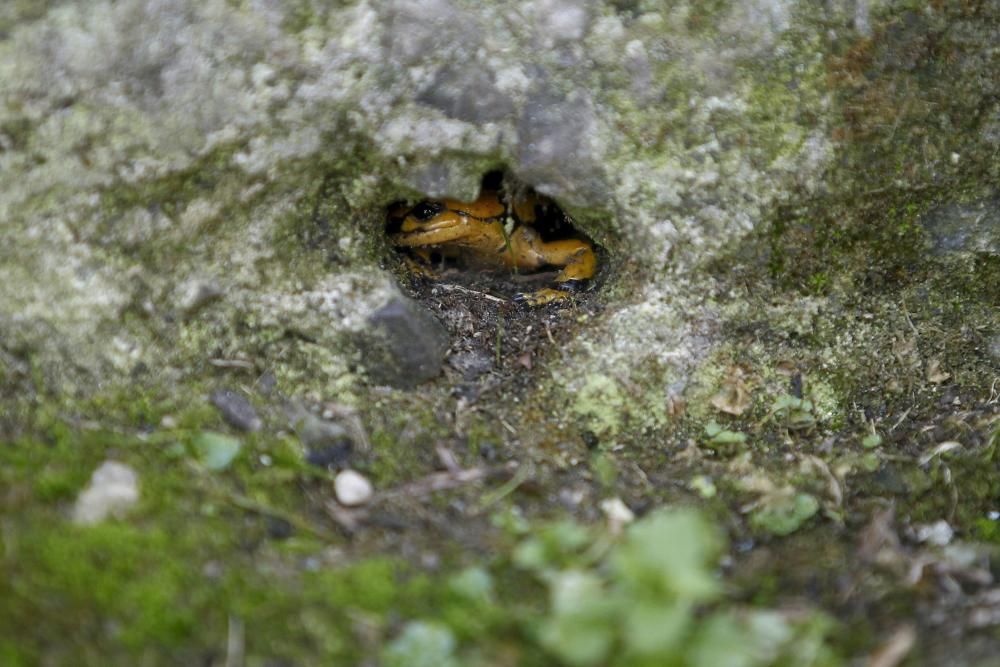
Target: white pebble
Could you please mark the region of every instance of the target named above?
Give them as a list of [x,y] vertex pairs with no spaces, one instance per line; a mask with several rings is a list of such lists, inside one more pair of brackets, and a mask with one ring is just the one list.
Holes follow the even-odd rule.
[[616,534],[620,533],[623,528],[634,521],[635,515],[625,503],[619,498],[615,497],[601,501],[600,508],[607,518],[609,528],[612,533]]
[[109,517],[120,518],[139,501],[138,474],[130,467],[117,461],[105,461],[94,472],[88,485],[78,496],[72,515],[73,521],[78,524],[89,525],[100,522]]
[[367,503],[373,497],[373,488],[369,480],[356,471],[350,470],[345,470],[338,473],[334,481],[334,488],[337,500],[344,506],[358,506]]

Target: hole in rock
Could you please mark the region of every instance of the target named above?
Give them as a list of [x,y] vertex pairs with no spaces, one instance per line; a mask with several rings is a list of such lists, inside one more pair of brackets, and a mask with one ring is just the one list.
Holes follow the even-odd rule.
[[454,393],[471,406],[485,393],[500,391],[527,391],[534,383],[532,370],[556,360],[582,324],[599,316],[604,306],[596,296],[597,278],[606,274],[607,253],[574,225],[570,217],[554,202],[498,171],[484,176],[479,198],[470,203],[446,199],[423,199],[394,203],[387,210],[386,231],[390,244],[398,251],[409,291],[443,323],[451,338],[445,368]]
[[450,199],[426,199],[393,203],[387,210],[386,232],[393,247],[402,255],[405,266],[415,285],[435,284],[439,291],[459,291],[533,307],[575,302],[593,290],[603,252],[587,236],[574,226],[572,219],[552,200],[497,171],[484,176],[478,200],[466,202]]

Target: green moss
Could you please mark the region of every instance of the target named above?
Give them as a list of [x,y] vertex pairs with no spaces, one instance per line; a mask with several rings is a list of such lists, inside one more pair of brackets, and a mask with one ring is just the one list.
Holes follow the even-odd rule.
[[622,426],[627,401],[617,383],[606,375],[595,374],[586,377],[582,385],[573,398],[569,409],[587,424],[597,435],[614,436]]
[[[298,459],[277,455],[287,439],[262,435],[243,436],[247,450],[274,454],[271,467],[260,468],[251,457],[238,458],[227,472],[214,474],[198,467],[176,443],[183,443],[194,429],[225,428],[215,410],[202,410],[200,396],[188,404],[175,398],[159,401],[153,393],[121,394],[95,400],[34,410],[34,433],[0,446],[0,480],[7,502],[0,518],[0,592],[5,602],[0,611],[0,654],[12,664],[68,661],[84,665],[204,661],[224,647],[234,617],[245,629],[247,659],[252,663],[273,659],[354,664],[377,647],[357,642],[356,625],[365,621],[376,634],[387,632],[390,617],[441,614],[452,621],[460,637],[471,637],[505,623],[502,617],[414,572],[408,565],[391,559],[369,558],[357,563],[303,567],[304,559],[315,560],[340,541],[318,522],[304,515],[302,485],[311,475]],[[127,520],[86,527],[70,525],[67,508],[88,481],[91,471],[106,457],[125,461],[140,473],[141,502]],[[283,542],[269,539],[267,525],[272,519],[290,520],[295,536]],[[100,430],[82,429],[60,415],[79,410],[104,421]],[[176,426],[149,431],[149,424],[171,414]],[[43,624],[28,621],[39,617],[52,620]],[[399,451],[384,452],[401,459]]]
[[815,125],[822,114],[825,98],[828,94],[827,75],[819,34],[791,29],[780,36],[776,50],[779,55],[764,66],[755,63],[749,66],[753,72],[747,96],[748,106],[746,117],[754,129],[754,147],[759,153],[759,158],[773,164],[783,158],[792,158],[801,151],[808,136],[804,129]]

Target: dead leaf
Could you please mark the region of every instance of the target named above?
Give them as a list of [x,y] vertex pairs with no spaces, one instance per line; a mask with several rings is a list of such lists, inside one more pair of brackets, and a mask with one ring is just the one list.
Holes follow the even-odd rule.
[[930,360],[927,365],[926,372],[926,376],[928,381],[935,384],[939,384],[945,381],[951,377],[951,374],[944,371],[941,367],[941,360],[936,358]]
[[875,512],[859,536],[858,551],[858,556],[863,562],[876,563],[893,569],[904,564],[905,556],[902,552],[898,535],[895,528],[895,509],[893,505]]
[[775,369],[778,374],[790,377],[799,372],[795,362],[788,360],[781,360],[775,365]]
[[751,405],[751,398],[749,389],[743,379],[743,371],[737,367],[731,367],[719,391],[710,401],[711,405],[721,412],[737,416],[742,415]]
[[672,395],[667,397],[667,411],[669,416],[676,418],[683,416],[686,411],[686,400],[680,396]]

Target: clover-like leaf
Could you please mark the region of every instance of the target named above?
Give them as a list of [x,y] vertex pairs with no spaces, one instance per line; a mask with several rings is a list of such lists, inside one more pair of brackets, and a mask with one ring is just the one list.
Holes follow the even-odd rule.
[[793,495],[775,495],[766,499],[762,505],[751,515],[751,524],[756,528],[778,536],[784,536],[794,532],[811,517],[816,514],[820,507],[819,501],[809,493],[798,493]]
[[197,434],[193,440],[193,448],[198,459],[208,470],[219,471],[227,469],[239,453],[241,448],[241,443],[239,439],[216,432],[206,431]]

